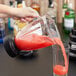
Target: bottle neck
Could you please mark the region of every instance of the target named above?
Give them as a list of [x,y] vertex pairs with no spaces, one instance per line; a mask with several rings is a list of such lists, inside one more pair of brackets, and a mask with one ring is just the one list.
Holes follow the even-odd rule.
[[22,2],[23,9],[24,8],[26,7],[26,4],[24,0]]
[[68,4],[68,0],[63,0],[63,4]]
[[72,9],[72,5],[71,2],[68,6],[69,9]]

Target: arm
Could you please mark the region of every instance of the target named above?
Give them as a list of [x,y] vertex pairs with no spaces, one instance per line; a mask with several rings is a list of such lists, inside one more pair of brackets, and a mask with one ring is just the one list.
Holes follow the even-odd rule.
[[14,10],[16,9],[11,7],[10,7],[6,5],[0,4],[0,11],[1,15],[11,15],[12,16],[16,14]]
[[0,13],[4,14],[8,16],[8,15],[14,17],[28,17],[26,16],[34,17],[38,17],[39,16],[37,12],[31,8],[28,7],[24,8],[15,8],[5,5],[0,4]]

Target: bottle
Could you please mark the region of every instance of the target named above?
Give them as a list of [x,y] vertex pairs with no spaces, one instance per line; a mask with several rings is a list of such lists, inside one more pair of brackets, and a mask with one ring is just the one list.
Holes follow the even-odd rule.
[[[14,19],[12,18],[8,18],[8,26],[9,30],[13,30],[14,23]],[[13,1],[11,1],[9,2],[11,7],[13,7]]]
[[51,7],[52,2],[53,1],[49,0],[49,4],[48,7]]
[[69,3],[68,8],[65,13],[64,20],[64,32],[68,34],[69,32],[70,34],[70,31],[74,28],[75,18],[75,13],[73,9],[72,10],[72,5],[73,4]]
[[16,0],[17,2],[17,8],[22,8],[23,7],[22,2],[24,0]]
[[4,21],[1,17],[0,19],[0,43],[3,43],[3,40],[5,36],[5,26]]
[[40,14],[40,9],[39,0],[32,0],[31,8],[32,7],[34,9]]
[[53,2],[51,4],[50,0],[49,1],[49,12],[48,12],[52,18],[53,19],[54,19],[56,23],[57,18],[56,20],[57,14],[57,5],[55,1],[51,1]]

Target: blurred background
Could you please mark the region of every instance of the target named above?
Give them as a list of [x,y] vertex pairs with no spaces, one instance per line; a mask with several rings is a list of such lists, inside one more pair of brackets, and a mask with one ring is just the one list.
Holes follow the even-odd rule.
[[[33,1],[37,2],[40,6],[40,14],[42,15],[46,14],[46,13],[48,10],[49,2],[50,4],[54,2],[55,2],[56,10],[57,8],[57,14],[56,12],[57,16],[57,19],[58,17],[57,22],[62,23],[62,7],[65,0],[25,0],[27,6],[30,6]],[[76,7],[75,3],[76,5],[76,0],[67,0],[67,4],[72,3],[72,7],[75,11],[76,13]],[[9,5],[9,1],[11,0],[0,0],[0,3],[4,4]],[[16,0],[12,0],[10,1],[14,1]],[[44,9],[44,7],[45,7],[45,8]]]

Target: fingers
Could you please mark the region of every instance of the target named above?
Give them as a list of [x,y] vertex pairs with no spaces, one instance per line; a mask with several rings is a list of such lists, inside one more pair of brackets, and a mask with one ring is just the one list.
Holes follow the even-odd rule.
[[29,23],[33,21],[34,18],[30,18],[26,17],[28,18],[21,18],[20,20],[23,22],[29,22]]
[[29,10],[28,16],[33,17],[39,17],[39,16],[38,12],[33,9],[29,7],[28,8],[28,12]]
[[23,22],[27,22],[27,20],[23,18],[21,18],[20,21]]
[[15,18],[17,17],[13,18],[16,20],[20,20],[22,22],[29,22],[29,23],[33,21],[34,18],[27,17],[25,18]]
[[29,7],[25,7],[27,8],[15,8],[15,15],[14,16],[18,17],[22,18],[20,17],[26,18],[24,17],[29,17],[34,18],[35,17],[39,17],[39,15],[37,11]]
[[19,16],[14,19],[18,20],[17,19],[23,22],[29,21],[27,22],[30,22],[34,20],[32,19],[39,17],[39,16],[38,12],[33,9],[29,7],[25,8],[19,8],[18,11],[19,14],[16,14]]
[[27,18],[25,19],[29,22],[32,22],[34,18]]

